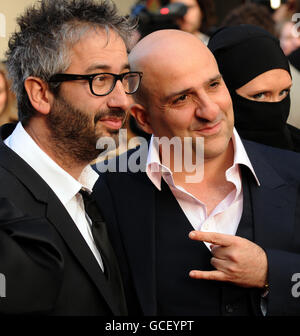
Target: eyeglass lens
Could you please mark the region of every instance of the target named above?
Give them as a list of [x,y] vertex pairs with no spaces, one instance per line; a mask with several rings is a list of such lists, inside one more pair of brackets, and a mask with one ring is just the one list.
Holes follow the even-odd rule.
[[[94,93],[100,95],[105,94],[110,91],[115,84],[115,77],[111,74],[100,74],[96,76],[95,76],[92,83]],[[133,93],[137,90],[139,83],[139,74],[135,73],[128,73],[122,78],[122,82],[125,92],[129,94]]]

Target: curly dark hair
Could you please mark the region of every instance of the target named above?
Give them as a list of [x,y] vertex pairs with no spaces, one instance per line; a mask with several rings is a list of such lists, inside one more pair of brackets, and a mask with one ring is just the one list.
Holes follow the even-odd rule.
[[98,1],[96,0],[41,0],[26,10],[17,20],[19,26],[19,30],[11,36],[7,53],[6,52],[8,73],[12,81],[12,87],[17,97],[19,113],[19,119],[25,124],[36,113],[28,98],[24,85],[24,81],[30,76],[34,76],[43,79],[46,83],[51,76],[57,73],[66,71],[70,64],[70,50],[74,44],[78,42],[83,35],[90,30],[100,28],[106,31],[108,39],[110,29],[116,31],[122,38],[127,46],[129,41],[130,32],[134,29],[134,25],[125,17],[118,15],[115,5],[107,0]]
[[201,26],[201,31],[205,33],[208,33],[211,28],[216,22],[215,5],[214,0],[197,0],[199,6],[202,11],[203,15],[203,18]]
[[275,23],[270,12],[266,6],[254,3],[246,3],[235,8],[227,14],[227,15],[220,26],[234,26],[242,24],[250,24],[262,27],[263,28],[273,35],[277,37],[277,33],[275,27]]

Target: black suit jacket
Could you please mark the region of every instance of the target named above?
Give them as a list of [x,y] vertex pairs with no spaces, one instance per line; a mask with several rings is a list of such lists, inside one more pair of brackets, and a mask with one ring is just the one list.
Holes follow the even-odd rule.
[[38,314],[61,315],[120,315],[119,303],[113,301],[103,277],[101,269],[77,227],[60,201],[43,179],[23,160],[3,143],[3,139],[11,133],[13,128],[10,124],[1,127],[0,156],[0,271],[6,278],[6,298],[0,298],[0,313],[7,314]]
[[[268,275],[270,286],[270,291],[267,300],[267,315],[300,315],[300,300],[292,294],[292,288],[295,284],[292,280],[293,274],[300,273],[300,195],[299,191],[300,175],[300,154],[277,149],[247,141],[244,144],[261,185],[251,184],[251,193],[253,210],[254,242],[261,246],[266,252],[268,259]],[[144,172],[129,172],[120,173],[104,173],[99,179],[94,189],[98,200],[109,211],[112,222],[111,229],[114,229],[113,235],[120,238],[118,242],[119,247],[121,239],[123,243],[123,249],[120,253],[127,258],[131,269],[134,283],[141,306],[145,315],[153,315],[157,313],[156,306],[155,245],[155,188]],[[134,151],[125,154],[128,158]],[[111,167],[118,167],[118,161]]]

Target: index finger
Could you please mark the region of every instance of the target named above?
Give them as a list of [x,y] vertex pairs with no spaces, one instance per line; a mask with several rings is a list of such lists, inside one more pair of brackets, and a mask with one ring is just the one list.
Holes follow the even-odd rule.
[[232,245],[235,236],[213,232],[193,231],[192,230],[189,234],[189,238],[193,240],[203,241],[204,242],[211,243],[214,245],[224,246],[224,247]]

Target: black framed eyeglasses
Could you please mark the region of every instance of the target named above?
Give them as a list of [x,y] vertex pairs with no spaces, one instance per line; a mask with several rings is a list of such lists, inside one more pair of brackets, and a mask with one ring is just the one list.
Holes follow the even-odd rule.
[[69,74],[56,74],[50,77],[48,82],[57,83],[66,81],[81,80],[88,80],[90,88],[91,93],[96,96],[103,96],[107,95],[112,92],[115,86],[117,81],[120,80],[124,88],[125,94],[131,94],[135,93],[138,89],[140,84],[143,73],[141,72],[134,72],[130,71],[125,73],[120,74],[106,73],[99,73],[87,75]]

